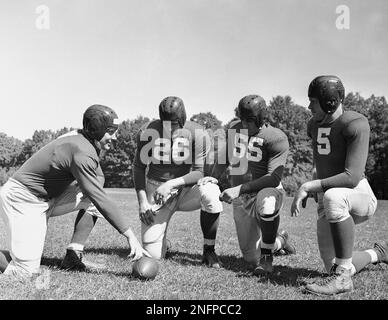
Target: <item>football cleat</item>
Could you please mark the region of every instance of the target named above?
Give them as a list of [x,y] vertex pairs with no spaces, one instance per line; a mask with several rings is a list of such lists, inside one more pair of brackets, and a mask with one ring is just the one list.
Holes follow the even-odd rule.
[[83,257],[83,253],[82,251],[67,249],[66,254],[61,264],[61,269],[75,271],[84,271],[86,270],[86,266],[82,261]]
[[305,286],[304,291],[310,293],[318,295],[324,295],[329,296],[347,292],[351,292],[353,289],[353,282],[351,276],[351,270],[346,269],[341,266],[334,264],[330,271],[330,275],[322,279],[320,279],[314,283],[310,283]]
[[276,255],[287,255],[296,254],[296,248],[290,243],[289,239],[289,235],[287,231],[283,229],[279,229],[277,233],[277,236],[281,238],[282,242],[282,248],[281,248],[274,253]]
[[258,276],[263,275],[269,274],[273,272],[273,264],[272,266],[273,260],[273,255],[271,254],[262,254],[260,258],[259,264],[255,267],[254,272],[253,270],[254,275]]
[[78,250],[67,249],[66,254],[60,266],[60,268],[65,270],[68,271],[100,271],[106,268],[104,264],[100,264],[94,263],[87,261],[83,261],[83,252]]
[[373,248],[376,253],[377,253],[378,261],[375,263],[383,263],[388,264],[388,241],[383,241],[385,242],[375,243]]
[[203,255],[202,259],[202,263],[203,263],[209,267],[215,268],[219,268],[221,267],[221,263],[217,255],[216,254],[213,246],[204,245]]

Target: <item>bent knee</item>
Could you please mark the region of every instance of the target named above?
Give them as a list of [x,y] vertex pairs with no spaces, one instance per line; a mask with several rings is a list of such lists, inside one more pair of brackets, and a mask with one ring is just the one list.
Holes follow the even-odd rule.
[[279,215],[282,204],[282,197],[276,189],[270,188],[266,188],[259,192],[256,197],[255,208],[256,213],[256,217],[266,221],[272,221]]
[[327,220],[331,223],[341,222],[346,219],[350,216],[349,211],[348,205],[344,196],[337,188],[331,188],[324,193],[323,198],[323,203],[325,215]]
[[218,213],[222,211],[223,211],[223,207],[222,203],[219,198],[221,192],[218,185],[213,183],[206,183],[206,184],[199,187],[201,196],[201,209],[209,213]]

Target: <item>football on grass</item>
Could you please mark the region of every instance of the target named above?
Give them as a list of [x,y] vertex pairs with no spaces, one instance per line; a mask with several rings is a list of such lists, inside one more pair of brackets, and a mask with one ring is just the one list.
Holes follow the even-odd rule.
[[132,272],[133,276],[142,280],[153,280],[156,276],[159,270],[159,265],[158,260],[144,256],[143,257],[135,261],[132,268]]

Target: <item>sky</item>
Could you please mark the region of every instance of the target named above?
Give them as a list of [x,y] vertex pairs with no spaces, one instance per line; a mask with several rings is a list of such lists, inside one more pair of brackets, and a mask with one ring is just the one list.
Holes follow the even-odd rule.
[[157,118],[159,101],[172,94],[183,99],[189,117],[195,113],[211,111],[224,123],[232,119],[239,99],[248,94],[259,94],[269,102],[276,95],[290,95],[295,103],[306,107],[308,103],[307,88],[312,78],[322,74],[334,74],[341,78],[347,92],[358,92],[365,97],[373,95],[388,97],[388,39],[386,35],[388,28],[388,0],[360,1],[262,0],[27,0],[0,0],[0,102],[2,113],[0,120],[0,131],[23,140],[31,137],[36,129],[56,130],[65,127],[81,127],[83,111],[94,103],[109,105],[117,112],[121,120],[132,119],[139,115]]

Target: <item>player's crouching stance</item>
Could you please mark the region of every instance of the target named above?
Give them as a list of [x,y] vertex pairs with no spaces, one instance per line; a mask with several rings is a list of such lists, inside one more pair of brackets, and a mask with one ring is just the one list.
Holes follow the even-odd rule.
[[250,95],[241,99],[238,105],[236,116],[241,120],[233,122],[228,132],[228,150],[232,149],[233,153],[231,164],[231,181],[232,187],[224,190],[219,198],[228,203],[233,203],[233,211],[240,248],[244,259],[255,266],[255,275],[273,273],[273,253],[283,249],[288,254],[295,253],[295,249],[288,241],[288,234],[284,231],[278,232],[280,218],[279,214],[283,203],[284,193],[281,180],[289,148],[287,136],[279,129],[273,127],[267,122],[266,111],[267,107],[263,98],[257,95]]
[[371,263],[383,262],[388,263],[388,242],[376,243],[373,249],[362,251],[353,251],[354,243],[354,225],[364,222],[374,214],[377,206],[377,200],[364,174],[368,151],[370,130],[368,120],[362,115],[353,111],[344,111],[342,105],[345,95],[345,91],[341,80],[335,76],[319,76],[310,83],[308,93],[310,100],[309,108],[312,113],[312,117],[308,124],[308,134],[312,139],[314,164],[316,168],[316,174],[314,180],[304,183],[298,190],[291,207],[291,216],[298,216],[300,211],[300,204],[304,205],[309,193],[318,193],[318,208],[317,235],[320,254],[329,276],[314,283],[310,283],[305,286],[305,291],[320,295],[333,295],[353,290],[352,275]]
[[190,121],[186,121],[186,113],[183,101],[177,97],[167,97],[159,104],[159,113],[160,119],[152,121],[144,126],[139,132],[137,138],[137,148],[134,166],[134,179],[139,205],[139,216],[142,223],[142,240],[144,248],[156,259],[164,258],[166,253],[166,233],[169,222],[173,214],[177,211],[190,211],[201,209],[200,216],[200,223],[204,238],[203,257],[203,263],[211,267],[220,268],[220,262],[214,250],[216,236],[222,204],[219,199],[220,191],[218,185],[211,182],[199,185],[197,183],[203,176],[205,159],[210,149],[210,139],[205,130],[200,125]]
[[135,259],[139,259],[143,254],[148,255],[144,250],[130,228],[130,222],[128,216],[122,213],[116,205],[106,194],[98,177],[102,174],[98,156],[99,152],[110,144],[115,137],[118,126],[116,113],[110,108],[102,105],[93,105],[84,112],[84,127],[80,134],[67,136],[54,140],[41,149],[25,162],[19,170],[9,179],[0,191],[0,214],[5,222],[9,251],[0,251],[0,272],[18,277],[28,277],[34,274],[39,273],[47,226],[47,219],[54,216],[58,216],[78,210],[87,209],[92,202],[112,226],[127,238],[130,249],[130,254]]

